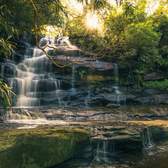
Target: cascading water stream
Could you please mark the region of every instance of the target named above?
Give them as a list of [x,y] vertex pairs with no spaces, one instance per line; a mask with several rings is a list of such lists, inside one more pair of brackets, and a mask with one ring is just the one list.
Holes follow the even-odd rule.
[[107,163],[108,161],[108,156],[107,158],[108,150],[108,142],[109,141],[105,140],[103,142],[103,159],[104,163]]
[[4,77],[5,75],[5,71],[10,68],[13,72],[12,76],[8,77],[8,82],[16,94],[16,100],[14,104],[14,106],[19,107],[28,107],[48,105],[51,103],[57,104],[61,103],[61,93],[59,92],[61,85],[61,80],[57,79],[52,71],[52,65],[51,63],[46,56],[41,50],[36,47],[32,48],[31,46],[28,46],[22,58],[22,61],[18,63],[13,62],[6,62],[2,65],[1,66],[1,73]]
[[150,127],[149,129],[148,127],[144,129],[142,133],[142,141],[143,149],[146,149],[144,150],[152,148],[154,145],[152,139],[152,135],[151,134]]
[[122,93],[119,88],[119,71],[118,64],[114,63],[113,66],[114,71],[113,69],[114,73],[114,86],[113,87],[114,91],[114,95],[113,100],[114,98],[114,104],[118,106],[120,106],[122,101],[123,104],[127,103],[126,102],[126,98]]
[[109,157],[108,159],[109,155],[108,157],[109,153],[108,148],[109,147],[108,144],[108,140],[104,139],[99,141],[98,140],[97,145],[95,151],[94,159],[96,162],[107,163],[109,162]]
[[115,84],[118,88],[119,77],[119,73],[118,64],[114,63],[113,65],[114,69],[114,76]]
[[94,160],[97,162],[100,162],[101,161],[100,152],[100,142],[97,142],[97,146],[95,152]]
[[[18,64],[16,70],[17,68],[17,75],[15,79],[20,82],[21,82],[19,89],[19,93],[18,98],[16,104],[16,106],[22,107],[29,106],[40,105],[40,103],[36,97],[35,93],[36,93],[38,81],[36,80],[33,81],[33,77],[34,78],[36,74],[33,71],[33,65],[35,58],[36,60],[35,56],[41,54],[36,52],[38,51],[35,48],[33,52],[33,57],[28,57],[31,55],[27,55],[27,51],[26,54],[24,56],[24,60],[20,63]],[[30,98],[27,94],[31,91],[32,84],[34,88],[33,88],[35,92],[34,93],[34,97]],[[23,68],[25,69],[22,69]]]
[[[82,104],[86,109],[89,109],[89,105],[93,102],[93,98],[94,94],[97,94],[99,99],[99,91],[94,92],[94,89],[89,88],[92,86],[88,82],[88,89],[83,89],[80,84],[76,82],[77,75],[76,71],[78,65],[72,62],[71,77],[69,78],[69,74],[59,74],[63,71],[56,72],[53,68],[52,64],[44,53],[39,48],[30,46],[28,43],[26,49],[24,56],[18,53],[20,60],[16,62],[12,61],[7,61],[1,64],[1,74],[8,82],[12,88],[16,95],[14,102],[14,106],[19,107],[26,107],[42,106],[61,107],[74,106],[78,103]],[[65,53],[71,50],[76,50],[77,47],[72,45],[67,37],[59,37],[56,43],[54,39],[41,38],[40,42],[40,46],[45,48],[47,52],[52,49],[46,46],[48,45],[53,45]],[[112,103],[111,104],[119,106],[123,101],[125,97],[121,92],[119,88],[119,73],[118,66],[119,65],[115,64],[110,66],[114,68],[114,83],[113,88],[109,94],[109,99]],[[97,69],[102,70],[103,62],[97,60],[95,64]],[[12,71],[12,75],[8,77],[6,71]],[[68,83],[67,79],[69,79]]]
[[73,96],[76,92],[75,83],[76,79],[75,78],[76,68],[74,64],[72,66],[72,70],[71,83],[71,93]]
[[89,109],[89,102],[91,98],[91,91],[90,87],[88,87],[86,99],[85,97],[85,103],[84,101],[85,105],[85,108],[86,110]]

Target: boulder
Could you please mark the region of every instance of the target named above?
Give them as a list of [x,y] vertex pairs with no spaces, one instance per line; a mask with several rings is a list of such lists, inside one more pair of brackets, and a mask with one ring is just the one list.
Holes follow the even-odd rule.
[[52,167],[65,161],[73,157],[77,151],[83,143],[88,140],[88,136],[87,132],[81,129],[74,129],[68,128],[66,129],[42,128],[27,130],[14,130],[4,131],[4,130],[0,132],[0,168],[11,168],[15,167],[20,168],[41,168]]
[[144,76],[144,80],[149,81],[157,80],[161,80],[165,78],[165,76],[161,74],[156,72],[153,72]]

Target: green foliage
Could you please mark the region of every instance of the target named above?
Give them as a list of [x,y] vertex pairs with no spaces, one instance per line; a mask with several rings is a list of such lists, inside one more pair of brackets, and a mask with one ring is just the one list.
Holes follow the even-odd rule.
[[[68,18],[69,15],[65,12],[67,8],[62,5],[61,0],[29,0],[31,1],[23,0],[16,0],[10,1],[2,0],[0,3],[0,56],[10,56],[15,45],[14,40],[21,36],[25,32],[37,35],[41,35],[42,26],[49,24],[60,27],[65,26],[63,31],[65,35],[69,35],[72,42],[81,48],[97,58],[100,57],[107,61],[119,63],[123,71],[128,72],[125,74],[130,74],[131,78],[142,86],[144,74],[154,71],[163,71],[165,74],[168,67],[168,30],[167,1],[161,2],[159,7],[152,16],[149,16],[144,12],[147,4],[147,0],[135,1],[128,0],[126,1],[116,1],[116,6],[109,6],[106,0],[77,0],[84,4],[84,13],[80,16],[72,18]],[[96,10],[104,22],[104,33],[100,35],[98,31],[91,31],[86,28],[84,19],[86,12]],[[24,11],[21,14],[20,10]]]
[[[26,1],[22,0],[5,1],[3,0],[0,3],[0,57],[8,57],[11,55],[12,55],[14,47],[15,47],[14,38],[15,36],[16,38],[25,31],[27,30],[27,31],[31,29],[32,27],[32,21],[31,17],[32,15],[30,11],[31,11],[31,9],[30,5],[26,4]],[[13,93],[11,89],[7,84],[0,80],[0,100],[3,105],[4,108],[11,106],[11,98],[14,93]],[[23,11],[27,11],[21,13],[21,8],[22,10]]]
[[159,33],[160,31],[161,36],[159,44],[159,48],[160,54],[162,58],[160,61],[160,67],[163,71],[167,71],[168,65],[168,17],[164,15],[160,17],[159,16],[159,21],[158,28],[157,26]]
[[11,56],[13,52],[14,46],[13,42],[12,42],[8,39],[0,38],[0,47],[1,47],[0,51],[0,55],[3,56],[7,56],[5,57],[10,56]]
[[9,106],[11,106],[11,98],[14,93],[13,93],[11,89],[7,84],[0,80],[0,103],[1,101],[4,107],[5,108]]
[[158,81],[152,81],[144,82],[144,87],[148,88],[159,89],[164,90],[168,90],[168,79],[164,79],[166,80]]
[[73,19],[74,20],[69,20],[67,23],[65,31],[70,37],[70,38],[74,44],[78,46],[82,49],[86,51],[93,51],[100,50],[102,46],[103,40],[99,35],[100,34],[96,31],[90,31],[85,28],[85,24],[83,18],[85,16],[80,16]]
[[[62,24],[63,18],[65,14],[64,11],[63,6],[60,0],[55,1],[55,0],[48,1],[44,0],[14,0],[10,1],[2,0],[0,2],[0,56],[1,58],[8,57],[12,55],[13,51],[17,45],[16,41],[21,37],[22,37],[25,32],[30,35],[35,34],[40,34],[40,29],[42,25],[48,24],[52,24],[60,26]],[[13,94],[10,87],[8,87],[6,83],[0,81],[0,99],[2,100],[4,107],[11,105],[11,94]]]
[[67,24],[67,31],[72,39],[73,39],[74,43],[78,45],[84,50],[90,51],[96,55],[101,57],[105,60],[119,63],[122,70],[128,72],[125,74],[129,74],[135,83],[142,86],[143,82],[143,77],[146,73],[154,71],[163,71],[165,74],[168,67],[168,40],[167,36],[168,32],[168,19],[166,15],[166,11],[162,9],[167,5],[160,2],[160,7],[155,12],[152,16],[148,16],[145,10],[147,4],[146,0],[134,2],[133,4],[132,1],[124,1],[116,7],[113,6],[111,7],[105,5],[104,8],[106,8],[107,12],[105,16],[103,16],[104,20],[104,35],[100,36],[94,32],[88,32],[84,25],[82,21],[82,16],[74,19]]
[[129,66],[136,66],[136,69],[142,70],[146,70],[147,69],[152,70],[153,66],[158,62],[160,58],[158,50],[159,41],[160,37],[160,34],[154,31],[151,25],[149,25],[146,23],[138,23],[136,24],[132,24],[128,26],[125,30],[125,41],[127,49],[125,54],[124,54],[123,58],[129,60],[130,58]]
[[24,34],[26,31],[29,35],[35,33],[40,34],[40,30],[41,26],[47,24],[51,24],[59,26],[63,23],[63,21],[65,14],[64,8],[61,2],[62,1],[57,0],[57,1],[53,0],[49,1],[43,0],[14,0],[10,1],[2,0],[0,3],[0,56],[9,56],[10,52],[11,52],[14,45],[12,41],[14,41]]

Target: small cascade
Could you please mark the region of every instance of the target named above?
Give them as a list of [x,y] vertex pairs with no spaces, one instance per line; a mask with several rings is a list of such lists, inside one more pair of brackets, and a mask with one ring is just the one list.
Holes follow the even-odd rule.
[[94,157],[94,161],[96,162],[105,164],[109,163],[111,158],[114,153],[114,150],[116,149],[111,149],[111,143],[110,139],[105,136],[106,132],[107,134],[107,129],[103,127],[95,127],[91,130],[92,132],[94,141],[92,142],[95,143]]
[[91,97],[91,91],[90,87],[88,87],[87,94],[87,96],[86,96],[84,104],[85,104],[85,109],[89,109],[89,104]]
[[71,44],[71,43],[68,36],[51,37],[46,37],[48,36],[41,38],[39,42],[39,46],[42,48],[51,48],[55,47],[53,48],[62,47],[68,47],[72,49],[73,50],[79,50],[78,47],[75,46]]
[[46,56],[41,50],[36,47],[32,48],[31,46],[28,46],[23,57],[21,62],[17,63],[16,63],[12,61],[7,61],[1,65],[1,75],[4,76],[8,75],[7,79],[9,84],[12,88],[13,90],[16,94],[16,99],[14,102],[14,106],[19,107],[25,107],[40,106],[54,104],[62,104],[61,100],[63,95],[60,91],[61,87],[61,80],[56,78],[53,72],[53,68],[51,63]]
[[97,162],[104,163],[108,163],[109,161],[109,154],[110,156],[108,149],[109,145],[108,144],[108,140],[104,139],[105,140],[98,141],[97,144],[95,151],[94,160]]
[[154,145],[152,139],[152,135],[150,130],[151,129],[147,127],[147,128],[144,129],[142,133],[142,141],[143,149],[146,149],[144,150],[152,148]]
[[100,142],[97,142],[97,146],[95,152],[94,159],[96,162],[100,162],[101,161],[100,152]]
[[67,45],[69,47],[73,46],[72,45],[70,41],[68,36],[62,36],[58,37],[56,41],[56,45],[61,45],[62,46]]
[[114,78],[115,86],[113,87],[116,98],[116,105],[120,106],[120,102],[121,92],[119,89],[119,83],[118,85],[119,79],[119,73],[118,64],[115,63],[113,64],[114,68]]
[[116,150],[115,143],[113,141],[112,146],[111,155],[114,156],[116,155]]
[[76,71],[76,67],[73,63],[72,67],[72,71],[71,80],[71,93],[72,95],[76,94],[76,90],[75,85],[76,80],[75,75]]
[[[119,71],[118,64],[114,63],[113,65],[114,69],[114,77],[115,85],[118,86],[119,78]],[[119,91],[119,90],[118,89],[118,91]]]
[[109,141],[105,140],[103,142],[103,160],[106,164],[108,161],[108,155],[107,157],[108,151],[108,142]]
[[114,93],[112,97],[112,98],[114,105],[119,106],[122,104],[126,104],[126,99],[125,94],[124,96],[120,90],[119,85],[119,71],[118,64],[114,63],[113,65],[114,69],[114,83],[115,83],[113,87],[113,91]]
[[[119,84],[119,69],[117,64],[110,64],[96,60],[84,57],[83,59],[86,64],[90,63],[100,71],[107,70],[107,68],[102,68],[110,66],[110,68],[114,68],[114,83],[111,89],[112,84],[110,83],[108,84],[109,88],[104,87],[103,90],[95,88],[100,86],[95,83],[92,88],[92,83],[88,83],[85,87],[83,82],[84,78],[77,82],[77,69],[80,65],[74,64],[81,58],[74,56],[76,61],[70,63],[72,64],[71,71],[71,75],[69,76],[69,71],[56,71],[56,67],[54,70],[52,63],[44,53],[43,51],[36,47],[33,47],[26,43],[26,49],[24,55],[19,54],[19,60],[13,61],[8,60],[5,62],[0,64],[1,76],[5,77],[7,81],[12,88],[16,95],[14,102],[14,106],[19,107],[49,106],[55,106],[63,108],[69,106],[73,107],[78,106],[88,109],[92,106],[99,104],[99,101],[103,101],[99,105],[103,105],[109,102],[109,105],[119,106],[125,103],[126,98],[122,93]],[[68,37],[61,37],[53,38],[49,37],[45,37],[40,40],[39,45],[44,48],[46,52],[52,50],[51,46],[58,47],[58,52],[54,56],[55,52],[52,53],[54,58],[64,56],[66,52],[70,52],[74,54],[71,50],[76,49],[70,42]],[[103,93],[105,89],[107,95]],[[63,55],[59,54],[63,51]],[[102,74],[103,81],[105,79]],[[66,57],[69,58],[70,56]],[[64,73],[68,72],[67,74]]]

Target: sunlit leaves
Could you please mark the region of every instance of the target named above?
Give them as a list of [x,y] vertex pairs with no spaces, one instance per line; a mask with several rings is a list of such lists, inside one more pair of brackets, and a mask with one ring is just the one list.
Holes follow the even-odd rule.
[[[63,19],[64,15],[66,15],[64,7],[61,2],[60,0],[49,0],[51,1],[43,0],[32,0],[32,1],[35,5],[37,11],[35,12],[38,12],[36,17],[39,17],[37,18],[38,20],[38,24],[43,25],[41,24],[46,24],[61,25],[62,21],[63,23]],[[32,6],[32,10],[34,11],[34,6],[30,5]]]
[[9,42],[9,39],[0,38],[0,55],[3,55],[4,57],[8,57],[12,55],[13,51],[14,45],[10,40]]
[[78,1],[83,3],[84,6],[86,6],[91,9],[96,10],[104,8],[108,6],[110,4],[106,1],[108,0],[78,0]]
[[137,70],[141,70],[144,74],[146,71],[147,70],[152,70],[155,66],[156,62],[157,64],[161,58],[159,54],[159,52],[158,48],[159,44],[160,34],[154,31],[151,25],[149,25],[145,23],[139,23],[137,24],[132,24],[129,26],[127,28],[125,32],[125,37],[127,49],[127,51],[134,51],[134,54],[130,55],[126,54],[125,53],[126,59],[131,59],[130,64],[130,66],[134,66]]
[[9,107],[7,106],[11,106],[12,95],[14,95],[14,94],[9,86],[4,82],[0,80],[0,100],[2,101],[4,108]]

